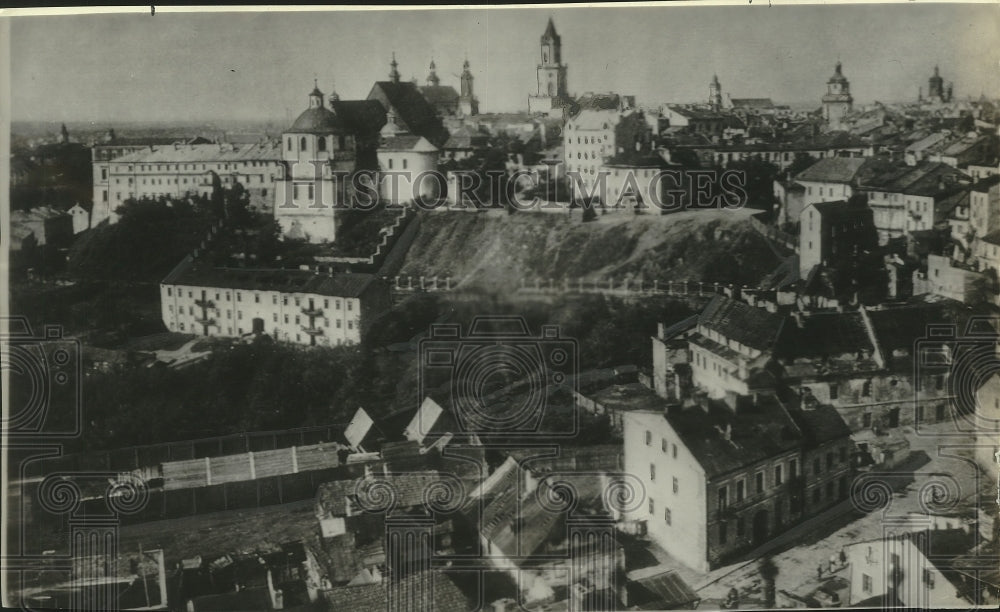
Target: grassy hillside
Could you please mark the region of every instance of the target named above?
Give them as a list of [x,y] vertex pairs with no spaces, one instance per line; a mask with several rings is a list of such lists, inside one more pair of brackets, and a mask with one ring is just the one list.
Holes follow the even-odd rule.
[[682,280],[697,280],[754,285],[780,262],[761,237],[751,229],[748,222],[749,210],[705,210],[683,212],[665,216],[649,215],[609,214],[587,223],[558,214],[452,213],[427,213],[401,272],[402,275],[451,277],[468,284],[501,290],[516,287],[522,278],[587,279]]

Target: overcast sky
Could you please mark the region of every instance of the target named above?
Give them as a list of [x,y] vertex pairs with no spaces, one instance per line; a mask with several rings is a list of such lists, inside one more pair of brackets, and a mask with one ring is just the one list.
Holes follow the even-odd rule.
[[391,52],[395,51],[403,78],[417,77],[422,85],[433,57],[443,82],[457,87],[463,59],[470,60],[482,112],[526,109],[528,94],[534,91],[539,38],[551,14],[562,38],[570,93],[612,91],[637,95],[640,104],[705,100],[713,72],[719,76],[724,92],[737,97],[770,97],[781,103],[818,103],[839,57],[857,103],[914,99],[938,63],[945,81],[953,81],[956,96],[1000,95],[1000,4],[915,4],[832,6],[769,6],[765,0],[748,5],[635,7],[306,12],[288,13],[144,14],[16,17],[11,27],[13,120],[85,121],[282,119],[303,109],[315,75],[324,93],[334,85],[342,99],[365,98],[374,81],[387,79]]

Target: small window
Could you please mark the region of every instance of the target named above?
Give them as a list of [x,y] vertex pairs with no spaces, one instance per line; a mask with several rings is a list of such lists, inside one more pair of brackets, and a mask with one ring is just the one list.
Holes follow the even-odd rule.
[[300,140],[300,150],[303,151],[307,150],[307,146],[308,142],[306,137],[302,136]]
[[722,486],[718,491],[718,511],[724,511],[728,506],[728,490],[727,486]]
[[673,477],[672,481],[673,493],[678,493],[679,491],[679,481],[677,477]]
[[745,481],[741,479],[736,484],[736,502],[740,502],[744,500],[745,494]]
[[655,507],[654,500],[650,497],[648,504],[648,510],[650,515],[653,515],[655,512]]
[[668,449],[668,443],[665,439],[661,439],[661,452],[666,453]]
[[774,472],[775,482],[775,486],[780,486],[783,481],[782,467],[782,465],[775,466]]
[[326,151],[326,138],[321,136],[318,140],[317,147],[318,151]]
[[647,430],[646,429],[645,436],[645,443],[647,446],[651,445],[652,435],[651,431]]
[[650,479],[651,481],[655,481],[656,472],[655,468],[655,464],[650,463],[649,467]]
[[863,573],[862,578],[862,588],[863,592],[868,593],[872,592],[872,577]]
[[727,521],[722,521],[719,525],[719,542],[724,545],[727,541],[727,535],[728,537],[727,530]]
[[665,508],[664,511],[664,520],[667,525],[671,525],[672,524],[672,520],[671,511],[669,508]]

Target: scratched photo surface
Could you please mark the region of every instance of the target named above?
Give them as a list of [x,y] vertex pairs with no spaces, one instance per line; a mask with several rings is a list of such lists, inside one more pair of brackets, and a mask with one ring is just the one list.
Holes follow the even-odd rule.
[[820,608],[995,609],[1000,603],[1000,43],[1000,11],[995,3],[829,5],[695,2],[668,5],[232,10],[150,7],[95,13],[0,12],[0,40],[10,63],[1,104],[10,149],[0,158],[6,310],[1,313],[4,481],[2,588],[5,605],[24,610],[471,612]]

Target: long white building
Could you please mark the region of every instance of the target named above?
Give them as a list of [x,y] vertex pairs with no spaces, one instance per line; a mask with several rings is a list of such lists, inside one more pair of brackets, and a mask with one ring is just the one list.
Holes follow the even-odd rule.
[[280,144],[275,141],[257,144],[194,144],[152,145],[141,150],[131,152],[109,161],[94,161],[94,204],[91,221],[91,227],[107,219],[112,223],[117,220],[116,209],[128,199],[171,197],[181,197],[198,194],[210,195],[218,187],[229,188],[239,183],[250,193],[251,205],[268,211],[273,201],[276,182],[283,178],[284,169],[281,160]]
[[333,346],[357,344],[374,319],[391,306],[388,287],[374,275],[353,273],[325,274],[304,270],[217,268],[189,256],[161,282],[161,313],[164,324],[169,331],[209,336],[240,337],[250,334],[269,334],[276,340],[314,346]]

